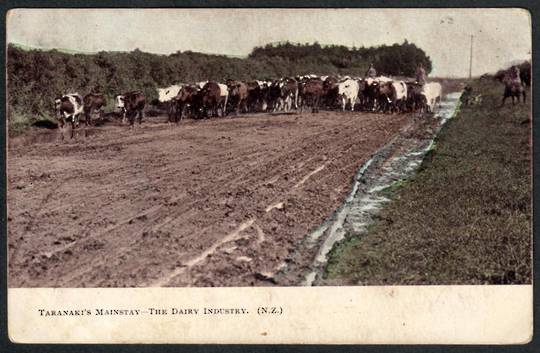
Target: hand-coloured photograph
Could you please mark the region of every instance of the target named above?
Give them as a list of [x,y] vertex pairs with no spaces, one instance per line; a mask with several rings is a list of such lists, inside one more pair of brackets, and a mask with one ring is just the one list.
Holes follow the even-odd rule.
[[7,125],[8,286],[12,289],[52,288],[323,287],[529,285],[532,294],[532,165],[531,16],[524,9],[11,9],[7,14]]

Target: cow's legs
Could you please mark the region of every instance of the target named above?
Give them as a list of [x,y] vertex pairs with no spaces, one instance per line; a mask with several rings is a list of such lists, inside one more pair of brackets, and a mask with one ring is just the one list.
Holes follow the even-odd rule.
[[87,137],[88,135],[88,131],[87,131],[91,124],[91,111],[90,111],[86,114],[85,115],[85,127],[84,136]]
[[76,125],[74,119],[75,121],[75,117],[73,116],[72,115],[70,123],[71,127],[70,139],[73,139],[74,137],[74,133],[75,127]]
[[138,119],[139,126],[140,125],[141,125],[144,118],[144,113],[142,109],[140,110],[139,110],[137,115]]
[[61,141],[64,141],[64,137],[65,121],[63,117],[61,116],[59,120],[59,128],[61,137]]
[[129,124],[130,128],[133,128],[134,126],[136,111],[128,111],[130,112],[126,112],[126,114]]

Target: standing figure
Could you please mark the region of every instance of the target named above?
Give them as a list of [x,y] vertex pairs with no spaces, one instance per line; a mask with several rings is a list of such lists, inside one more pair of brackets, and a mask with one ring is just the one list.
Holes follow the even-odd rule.
[[367,79],[368,78],[375,78],[377,74],[377,73],[374,67],[373,63],[371,63],[370,66],[365,75]]
[[418,84],[423,86],[427,81],[427,79],[426,81],[427,75],[425,69],[424,69],[422,64],[420,64],[416,72],[416,81]]
[[521,83],[520,72],[519,68],[517,66],[513,65],[509,70],[508,74],[507,74],[510,81],[514,83]]

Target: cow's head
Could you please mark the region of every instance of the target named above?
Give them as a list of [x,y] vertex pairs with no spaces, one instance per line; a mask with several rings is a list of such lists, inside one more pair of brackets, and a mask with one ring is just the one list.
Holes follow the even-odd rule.
[[59,110],[61,106],[62,102],[61,97],[56,97],[54,100],[54,102],[55,110]]
[[115,98],[115,108],[120,109],[118,110],[123,110],[125,107],[125,97],[122,95],[116,95]]
[[351,86],[350,82],[342,82],[342,83],[338,85],[338,95],[344,95],[346,91],[349,91]]
[[169,88],[159,88],[158,91],[158,101],[162,103],[170,99],[169,95],[171,91]]

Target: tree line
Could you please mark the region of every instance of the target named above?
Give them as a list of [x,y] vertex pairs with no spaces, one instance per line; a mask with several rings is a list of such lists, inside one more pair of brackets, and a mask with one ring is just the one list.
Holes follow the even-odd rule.
[[363,76],[371,62],[380,74],[391,75],[413,76],[418,65],[422,63],[427,72],[431,72],[432,62],[425,52],[414,44],[406,41],[387,46],[352,48],[336,45],[322,46],[318,44],[276,43],[254,48],[247,58],[237,58],[186,51],[165,55],[147,53],[137,49],[130,52],[100,52],[93,54],[71,54],[53,50],[27,50],[12,44],[8,44],[7,63],[8,91],[8,120],[15,114],[30,116],[32,120],[54,115],[53,101],[55,97],[64,93],[77,92],[83,95],[98,85],[111,101],[115,94],[137,89],[143,91],[151,102],[157,97],[156,87],[164,87],[181,82],[194,82],[206,80],[222,80],[233,78],[241,80],[268,79],[305,74],[331,75],[344,74]]

